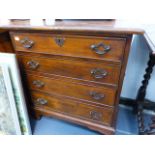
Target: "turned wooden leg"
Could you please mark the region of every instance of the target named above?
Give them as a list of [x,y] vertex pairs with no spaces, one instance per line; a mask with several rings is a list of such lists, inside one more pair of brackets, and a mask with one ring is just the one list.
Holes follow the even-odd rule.
[[151,122],[149,126],[149,128],[147,132],[148,135],[155,135],[155,116],[153,116]]
[[[139,134],[147,134],[152,133],[152,132],[155,128],[155,121],[152,121],[150,125],[150,128],[149,129],[145,129],[144,123],[143,112],[143,105],[145,100],[146,92],[149,81],[150,80],[154,65],[155,65],[155,55],[151,54],[150,57],[149,62],[148,60],[148,65],[146,69],[146,72],[144,76],[144,81],[143,79],[142,84],[138,92],[136,102],[135,112],[137,113],[138,121]],[[153,118],[152,120],[154,120]]]
[[150,80],[154,65],[155,65],[155,55],[152,55],[151,53],[150,58],[148,62],[148,65],[146,69],[146,72],[144,76],[144,80],[142,81],[142,85],[139,90],[137,98],[139,101],[144,101],[146,95],[146,91],[149,81]]

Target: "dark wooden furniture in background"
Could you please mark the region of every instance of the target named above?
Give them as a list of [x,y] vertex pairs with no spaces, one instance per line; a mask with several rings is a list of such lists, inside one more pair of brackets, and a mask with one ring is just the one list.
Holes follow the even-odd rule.
[[149,61],[148,61],[146,70],[143,78],[142,83],[139,89],[137,94],[137,98],[135,100],[133,99],[125,98],[121,98],[120,103],[128,106],[132,106],[134,115],[137,115],[138,127],[138,131],[139,135],[154,135],[155,133],[155,116],[150,117],[150,121],[145,119],[146,115],[144,114],[144,110],[150,110],[155,112],[155,102],[149,101],[151,100],[146,99],[147,89],[148,83],[149,85],[149,80],[151,79],[151,75],[153,71],[155,64],[155,49],[152,45],[152,41],[151,43],[150,40],[147,39],[147,35],[144,39],[146,39],[146,42],[150,51]]
[[[92,22],[76,21],[71,22],[61,21],[56,22],[52,27],[45,24],[38,26],[34,26],[29,23],[29,21],[17,21],[9,23],[11,25],[1,25],[0,29],[6,31],[0,35],[10,36],[7,41],[0,42],[3,47],[0,49],[4,51],[15,52],[17,56],[23,80],[23,83],[28,106],[32,113],[38,118],[43,115],[50,116],[58,118],[82,125],[105,134],[113,134],[115,131],[116,122],[119,100],[126,68],[131,41],[133,34],[144,34],[144,31],[140,29],[119,28],[119,25],[115,25],[115,21],[96,21]],[[8,49],[3,46],[6,44]]]
[[143,115],[144,108],[147,108],[151,110],[155,111],[155,103],[145,99],[146,97],[147,91],[147,87],[149,83],[149,81],[155,65],[155,47],[152,42],[148,37],[149,36],[144,35],[145,37],[146,42],[150,51],[150,55],[146,70],[145,71],[144,79],[143,79],[141,87],[140,87],[138,92],[136,101],[134,102],[136,103],[134,107],[134,112],[136,112],[137,113],[138,121],[139,134],[142,135],[154,135],[155,133],[155,116],[152,116],[152,117],[149,124],[146,123],[144,117],[144,113]]
[[13,53],[14,52],[13,48],[9,34],[7,30],[0,30],[0,52]]

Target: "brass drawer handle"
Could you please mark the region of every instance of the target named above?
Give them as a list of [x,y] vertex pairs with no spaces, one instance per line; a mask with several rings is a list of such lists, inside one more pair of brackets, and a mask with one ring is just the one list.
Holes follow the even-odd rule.
[[108,73],[107,72],[107,71],[102,69],[96,68],[91,70],[91,74],[97,79],[100,79],[106,77]]
[[102,113],[95,111],[90,111],[90,118],[94,120],[101,121],[101,120],[103,116],[102,115]]
[[47,100],[42,98],[38,98],[36,101],[37,104],[45,105],[49,102]]
[[27,64],[29,68],[34,70],[38,68],[39,67],[39,63],[35,61],[31,60],[32,61],[28,61]]
[[[101,43],[91,45],[90,48],[94,51],[95,51],[96,54],[103,55],[112,49],[111,48],[109,45],[106,45],[101,42]],[[101,49],[102,47],[102,51]]]
[[91,93],[90,91],[90,95],[91,95],[93,99],[98,100],[100,100],[104,98],[105,96],[106,95],[96,92],[92,91]]
[[30,40],[29,38],[25,37],[25,38],[20,41],[20,42],[23,46],[23,47],[28,49],[32,48],[33,44],[34,46],[34,41]]
[[45,83],[39,80],[36,80],[32,82],[33,84],[34,85],[38,88],[42,88],[45,84]]

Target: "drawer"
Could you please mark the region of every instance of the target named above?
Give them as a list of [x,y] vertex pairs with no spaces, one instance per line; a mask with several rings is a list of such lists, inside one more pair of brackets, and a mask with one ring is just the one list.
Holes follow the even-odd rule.
[[50,57],[52,58],[42,57],[35,57],[22,55],[18,55],[19,61],[20,61],[20,65],[22,65],[22,68],[25,70],[37,71],[46,73],[51,74],[59,75],[68,77],[75,78],[79,79],[92,81],[102,83],[115,84],[117,85],[118,83],[120,71],[120,65],[115,65],[111,63],[103,62],[105,61],[100,62],[91,60],[81,60],[65,58],[61,57],[56,58]]
[[57,97],[59,96],[51,96],[43,93],[35,92],[37,91],[32,91],[31,94],[32,98],[32,102],[34,106],[38,106],[42,108],[40,109],[48,109],[53,110],[58,112],[63,113],[67,115],[70,115],[74,117],[78,117],[84,119],[91,120],[89,121],[94,121],[100,123],[107,124],[105,125],[111,126],[112,122],[113,115],[114,111],[113,108],[102,107],[98,107],[86,104],[83,102],[78,102],[74,100],[63,98],[64,99]]
[[101,104],[110,105],[110,106],[114,105],[115,98],[116,92],[116,88],[103,86],[92,86],[81,83],[78,82],[80,81],[66,79],[64,78],[54,77],[56,78],[49,78],[41,76],[38,76],[30,74],[26,76],[27,77],[29,88],[33,90],[37,90],[50,94],[59,94],[63,96],[68,96],[68,97],[80,100],[84,100],[93,104]]
[[57,35],[41,33],[21,33],[11,32],[11,37],[16,51],[20,51],[31,52],[49,54],[58,55],[76,57],[80,57],[96,59],[103,59],[111,61],[115,61],[119,62],[122,60],[125,46],[126,40],[125,38],[121,38],[103,37],[80,36],[76,36],[70,35],[71,36],[61,35]]

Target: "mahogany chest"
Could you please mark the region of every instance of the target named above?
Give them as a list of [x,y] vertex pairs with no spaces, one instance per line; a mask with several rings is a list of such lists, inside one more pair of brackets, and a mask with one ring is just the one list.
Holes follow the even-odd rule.
[[72,122],[100,132],[104,134],[114,134],[115,130],[117,115],[119,100],[124,76],[131,42],[133,32],[125,31],[106,30],[100,24],[96,27],[91,24],[91,27],[84,25],[84,28],[73,26],[67,26],[65,27],[61,25],[51,28],[46,27],[36,28],[24,26],[23,27],[17,26],[14,29],[13,25],[9,30],[9,33],[14,52],[16,53],[22,77],[28,106],[32,114],[38,118],[41,116],[48,116]]

